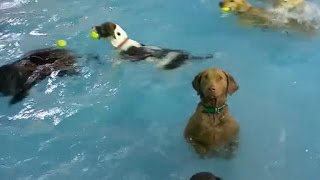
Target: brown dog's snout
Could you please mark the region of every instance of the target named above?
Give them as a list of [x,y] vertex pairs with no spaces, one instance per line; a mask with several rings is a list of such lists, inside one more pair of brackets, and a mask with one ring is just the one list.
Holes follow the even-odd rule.
[[207,89],[212,92],[215,91],[215,87],[212,86]]
[[222,7],[223,7],[223,2],[219,2],[219,6]]

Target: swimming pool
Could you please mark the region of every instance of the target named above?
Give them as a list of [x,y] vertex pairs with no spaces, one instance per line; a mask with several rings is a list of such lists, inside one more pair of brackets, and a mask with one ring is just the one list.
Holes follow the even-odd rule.
[[[81,53],[91,53],[100,55],[101,61],[79,61],[84,66],[82,77],[56,78],[52,77],[40,83],[31,90],[31,94],[24,102],[11,107],[7,106],[8,98],[0,97],[0,179],[42,180],[51,179],[174,180],[185,180],[198,171],[211,171],[227,180],[285,180],[315,180],[319,178],[320,160],[320,116],[318,112],[319,91],[320,87],[319,52],[320,39],[316,36],[312,39],[296,35],[287,35],[281,32],[244,28],[240,28],[233,17],[222,18],[216,1],[203,0],[195,1],[157,1],[95,0],[88,1],[80,0],[65,1],[61,0],[5,0],[0,3],[0,65],[7,64],[23,53],[33,49],[52,46],[57,39],[67,39],[69,48]],[[231,113],[239,123],[241,128],[240,148],[233,160],[216,159],[200,160],[183,139],[183,130],[198,101],[196,94],[192,88],[191,81],[197,73],[207,67],[220,67],[231,73],[236,79],[240,87],[239,91],[229,98]],[[131,37],[144,43],[163,47],[184,49],[196,54],[217,53],[217,59],[190,63],[183,67],[173,71],[160,71],[151,63],[123,63],[115,67],[111,67],[111,61],[114,56],[112,49],[106,42],[89,39],[89,32],[92,25],[99,24],[109,20],[121,24],[127,31]]]

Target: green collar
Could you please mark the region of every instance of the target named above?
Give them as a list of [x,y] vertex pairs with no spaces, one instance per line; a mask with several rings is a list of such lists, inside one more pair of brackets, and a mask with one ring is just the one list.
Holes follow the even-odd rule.
[[203,112],[202,110],[203,113],[212,114],[217,114],[221,113],[226,109],[224,108],[228,105],[225,104],[219,107],[208,106],[203,104],[202,105],[204,108]]

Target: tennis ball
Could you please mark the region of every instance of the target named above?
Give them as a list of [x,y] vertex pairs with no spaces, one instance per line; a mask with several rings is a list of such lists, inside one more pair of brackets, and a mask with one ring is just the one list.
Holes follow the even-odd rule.
[[230,12],[231,10],[231,8],[227,7],[223,7],[220,9],[224,12]]
[[93,31],[91,33],[91,37],[94,39],[99,39],[99,34],[97,32]]
[[68,43],[64,40],[58,40],[56,44],[57,44],[58,47],[65,47],[67,44]]

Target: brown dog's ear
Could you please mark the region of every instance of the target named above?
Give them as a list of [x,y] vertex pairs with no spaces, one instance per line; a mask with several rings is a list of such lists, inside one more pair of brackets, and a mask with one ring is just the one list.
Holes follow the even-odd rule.
[[199,74],[195,76],[192,82],[192,85],[195,91],[197,91],[197,94],[201,96],[202,96],[201,88],[200,85],[202,76],[202,72],[199,73]]
[[239,85],[238,87],[237,83],[233,77],[234,76],[229,75],[231,74],[225,73],[228,79],[227,93],[230,95],[231,95],[239,89]]

